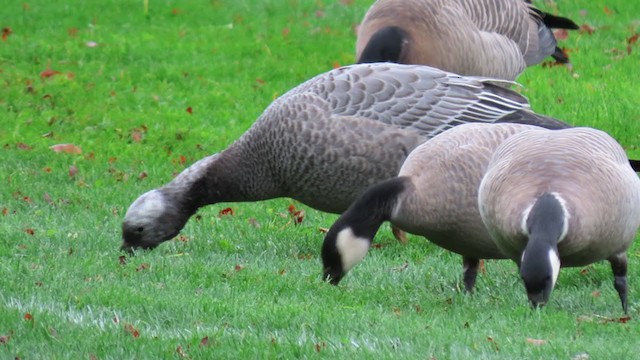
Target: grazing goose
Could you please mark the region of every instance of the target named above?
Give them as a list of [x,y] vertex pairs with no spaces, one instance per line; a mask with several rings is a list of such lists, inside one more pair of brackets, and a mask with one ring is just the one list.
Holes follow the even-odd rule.
[[462,255],[464,268],[463,279],[466,291],[471,292],[475,283],[479,259],[488,258],[500,259],[506,257],[498,248],[485,228],[478,209],[477,191],[493,152],[503,141],[517,133],[537,128],[529,125],[513,124],[475,124],[460,125],[436,136],[419,146],[408,156],[397,177],[382,182],[366,190],[332,226],[325,237],[321,252],[324,269],[324,278],[336,286],[346,273],[364,258],[381,224],[386,221],[402,230],[425,237],[437,245]]
[[565,128],[567,124],[531,112],[525,97],[481,79],[461,77],[432,67],[386,63],[347,66],[324,73],[296,87],[274,101],[245,133],[224,151],[197,161],[164,186],[141,195],[128,209],[123,222],[123,249],[152,248],[177,235],[191,216],[202,206],[223,202],[241,202],[290,197],[318,210],[336,213],[343,212],[360,193],[369,186],[395,176],[409,153],[422,142],[447,129],[468,122],[515,122],[528,123],[550,128]]
[[630,166],[625,152],[617,142],[604,132],[589,128],[574,128],[555,132],[541,129],[518,134],[506,140],[496,151],[480,186],[478,202],[483,221],[499,248],[520,266],[520,271],[530,302],[535,306],[544,305],[548,300],[561,267],[583,266],[604,259],[610,262],[614,277],[614,286],[619,294],[624,312],[627,313],[627,262],[626,251],[632,242],[640,225],[640,179]]
[[378,0],[368,10],[358,30],[356,49],[356,58],[359,63],[387,61],[409,64],[424,64],[463,75],[484,76],[513,80],[528,66],[539,63],[546,57],[552,55],[561,62],[568,62],[561,50],[556,47],[556,40],[549,27],[579,28],[573,21],[542,12],[521,0]]

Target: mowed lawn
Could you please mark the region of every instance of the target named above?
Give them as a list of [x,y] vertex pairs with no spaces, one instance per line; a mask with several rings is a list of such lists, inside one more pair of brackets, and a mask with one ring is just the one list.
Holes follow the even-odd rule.
[[[202,209],[187,225],[179,237],[150,252],[126,258],[119,252],[122,219],[128,206],[142,193],[165,183],[192,162],[225,148],[245,131],[273,99],[312,76],[354,61],[355,28],[373,0],[273,0],[147,1],[115,1],[7,1],[0,12],[0,274],[0,358],[41,359],[266,358],[549,359],[628,359],[640,357],[640,246],[636,242],[629,251],[629,318],[623,315],[608,263],[562,270],[549,304],[539,311],[530,309],[514,263],[507,261],[486,261],[473,296],[462,293],[461,258],[413,236],[407,245],[399,244],[385,225],[368,257],[337,288],[321,282],[319,251],[325,229],[337,218],[288,199],[239,204],[219,204]],[[560,66],[534,66],[518,79],[535,110],[580,125],[601,128],[619,140],[632,158],[640,158],[640,40],[640,6],[632,0],[537,1],[542,9],[575,19],[584,29],[570,32],[560,43],[572,57],[573,73]],[[290,214],[290,206],[305,213],[299,225]]]

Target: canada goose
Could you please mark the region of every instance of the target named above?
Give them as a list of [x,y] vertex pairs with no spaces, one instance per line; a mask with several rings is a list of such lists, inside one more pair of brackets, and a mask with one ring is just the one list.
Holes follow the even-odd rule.
[[367,189],[333,225],[327,233],[321,251],[325,279],[336,285],[350,269],[364,258],[381,224],[387,220],[400,229],[416,235],[422,235],[437,245],[463,256],[463,278],[465,289],[471,293],[475,283],[479,259],[490,258],[495,259],[506,258],[496,245],[485,228],[478,209],[477,191],[493,152],[503,141],[517,133],[537,128],[529,125],[513,124],[476,124],[461,125],[444,132],[417,147],[407,158],[396,177],[382,182]]
[[292,197],[317,210],[336,213],[344,211],[359,194],[370,185],[395,176],[409,153],[422,142],[447,129],[468,122],[523,122],[550,128],[569,127],[560,121],[532,113],[524,96],[481,79],[461,77],[432,67],[379,63],[353,65],[332,70],[301,84],[274,101],[245,133],[225,150],[197,161],[164,186],[141,195],[128,209],[123,220],[123,249],[152,248],[177,235],[191,216],[202,206],[222,202],[240,202],[264,200],[280,197]]
[[583,266],[604,259],[610,262],[614,277],[614,286],[619,294],[624,312],[627,313],[627,262],[626,251],[632,242],[640,225],[640,179],[630,166],[624,150],[613,138],[599,130],[588,128],[572,128],[555,132],[538,129],[515,135],[505,141],[496,151],[489,164],[487,172],[480,185],[478,201],[483,221],[499,248],[520,266],[520,271],[529,299],[533,306],[543,306],[548,300],[561,267]]
[[567,63],[568,59],[556,45],[556,40],[549,27],[577,29],[577,25],[571,20],[545,13],[520,0],[378,0],[368,10],[358,30],[356,48],[356,58],[359,63],[387,61],[400,63],[428,65],[463,75],[484,76],[513,80],[528,66],[535,65],[551,54],[560,62]]

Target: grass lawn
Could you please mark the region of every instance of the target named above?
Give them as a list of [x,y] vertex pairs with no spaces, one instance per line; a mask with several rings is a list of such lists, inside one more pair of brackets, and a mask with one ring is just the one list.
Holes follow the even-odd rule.
[[[335,288],[322,282],[319,255],[322,233],[336,218],[287,199],[241,204],[220,204],[202,209],[177,239],[149,252],[125,259],[120,252],[120,223],[129,204],[143,192],[164,184],[193,161],[223,149],[244,132],[272,100],[311,76],[354,61],[355,28],[372,0],[270,0],[150,1],[147,14],[142,0],[88,2],[8,0],[0,14],[0,174],[0,358],[43,359],[248,358],[287,358],[562,359],[638,358],[640,346],[640,244],[629,250],[630,318],[624,319],[607,263],[562,271],[549,305],[537,312],[530,309],[514,263],[507,261],[487,261],[473,297],[462,293],[461,258],[414,236],[406,247],[396,242],[387,226],[376,239],[379,246]],[[560,45],[569,49],[575,73],[560,67],[534,66],[519,78],[534,109],[574,124],[602,128],[621,142],[631,157],[640,158],[640,42],[634,43],[640,30],[640,7],[633,0],[538,2],[538,6],[588,25],[580,32],[571,32]],[[305,211],[304,222],[295,226],[287,210],[290,204]],[[49,148],[56,144],[75,144],[58,153]]]

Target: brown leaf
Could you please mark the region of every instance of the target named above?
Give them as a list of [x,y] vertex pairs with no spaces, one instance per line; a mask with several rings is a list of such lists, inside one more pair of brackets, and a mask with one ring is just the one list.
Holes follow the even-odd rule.
[[9,210],[7,209],[9,208],[3,207],[2,210],[2,215],[4,216],[8,215]]
[[238,264],[236,266],[235,264],[234,270],[237,271],[241,271],[244,267],[242,265]]
[[132,326],[134,325],[129,324],[125,324],[124,328],[126,329],[124,330],[131,334],[134,338],[138,338],[140,335],[139,331]]
[[77,154],[81,154],[83,150],[79,147],[73,144],[57,144],[49,147],[52,150],[57,153]]
[[182,346],[181,345],[177,345],[179,346],[176,349],[176,353],[182,357],[188,357],[186,353],[183,350]]
[[208,336],[206,336],[202,338],[200,342],[200,347],[207,346],[208,344],[209,339]]
[[78,172],[78,168],[74,165],[76,164],[71,164],[69,168],[69,176],[70,178],[74,178],[77,174]]
[[138,175],[138,179],[141,180],[145,179],[148,175],[146,171],[145,173],[144,171],[142,172]]
[[558,40],[565,40],[568,38],[569,34],[568,30],[566,29],[558,29],[553,32],[555,39]]
[[114,319],[112,319],[115,324],[119,324],[120,320],[118,316],[117,315],[116,313],[113,318]]
[[150,268],[150,264],[146,263],[143,263],[139,265],[136,269],[137,272],[148,269]]
[[10,27],[6,27],[2,29],[2,40],[5,41],[7,40],[9,36],[13,33],[12,29]]
[[21,150],[32,150],[32,147],[24,143],[20,142],[16,144],[16,147]]
[[29,313],[25,313],[24,315],[24,319],[28,321],[33,321],[33,316]]
[[188,112],[186,113],[193,114],[193,110],[191,106],[189,106],[190,107],[187,107],[186,111]]
[[614,14],[614,11],[610,9],[606,6],[603,7],[603,11],[606,15],[610,16]]
[[35,235],[35,230],[31,228],[26,228],[25,230],[24,228],[24,232],[31,236]]
[[640,35],[638,32],[627,39],[627,43],[630,45],[634,45],[638,40],[640,36]]
[[53,76],[61,74],[61,72],[48,68],[43,71],[40,74],[41,79],[47,79],[53,77]]
[[326,233],[330,230],[328,228],[324,228],[320,227],[319,229],[318,227],[318,231],[321,233]]
[[69,29],[68,30],[68,36],[73,37],[77,36],[78,30],[77,28],[71,28]]
[[138,143],[142,141],[143,137],[143,133],[138,129],[134,129],[131,134],[131,138],[133,142]]
[[547,341],[542,339],[526,338],[527,343],[534,345],[541,346],[539,345],[544,345]]
[[225,208],[221,210],[220,209],[219,216],[221,216],[219,217],[228,215],[232,216],[234,215],[234,211],[233,209],[229,207],[230,208]]
[[595,28],[587,24],[582,24],[579,28],[579,33],[581,34],[585,34],[592,35],[595,30]]
[[125,255],[121,255],[120,257],[119,255],[119,264],[122,265],[126,265],[127,263],[127,257]]

